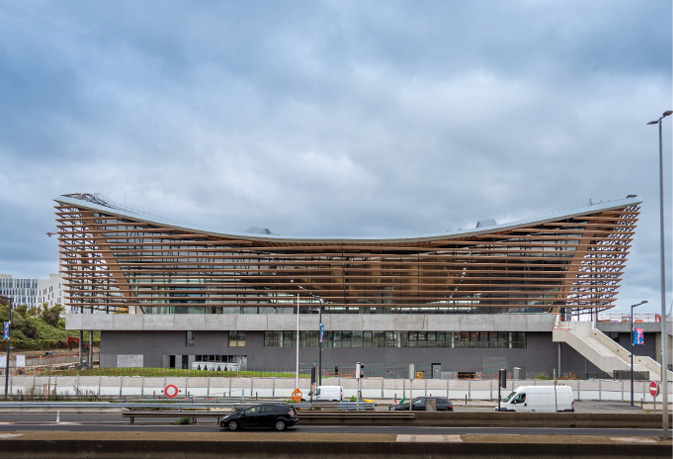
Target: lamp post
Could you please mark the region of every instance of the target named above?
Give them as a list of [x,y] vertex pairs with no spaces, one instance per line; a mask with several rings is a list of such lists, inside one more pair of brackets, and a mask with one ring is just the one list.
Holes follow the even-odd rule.
[[[320,305],[319,308],[319,333],[318,337],[319,341],[319,352],[318,375],[318,386],[322,385],[321,384],[322,366],[322,344],[321,335],[323,331],[322,316],[324,301],[320,295],[313,294],[306,289],[300,285],[296,285],[300,290],[304,291],[313,298],[318,300]],[[299,347],[299,319],[297,319],[297,350]],[[297,294],[297,316],[299,313],[299,294]],[[297,351],[297,363],[298,361],[298,349]],[[297,364],[297,375],[298,373],[298,362]],[[294,279],[289,282],[294,283]]]
[[630,321],[631,325],[630,328],[631,340],[630,349],[631,353],[630,378],[630,396],[631,406],[634,406],[634,354],[633,356],[634,348],[634,319],[633,321],[634,313],[634,308],[635,308],[649,302],[646,300],[631,306],[631,310]]
[[300,330],[299,307],[299,293],[297,293],[296,298],[296,317],[297,315],[296,324],[297,332],[296,341],[296,371],[295,384],[295,388],[298,389],[299,371],[299,336]]
[[11,336],[12,307],[12,299],[10,296],[9,301],[9,317],[7,333],[7,353],[6,357],[5,380],[5,393],[4,397],[7,401],[8,393],[8,385],[9,369]]
[[318,338],[319,338],[319,354],[318,377],[318,385],[321,386],[322,374],[322,337],[324,330],[322,320],[322,316],[324,301],[321,296],[317,296],[320,304],[319,315],[319,334]]
[[673,111],[667,110],[657,119],[646,124],[651,125],[658,124],[659,142],[659,174],[660,224],[660,250],[661,304],[661,342],[662,350],[661,359],[662,367],[661,365],[662,407],[662,427],[664,440],[668,440],[668,401],[667,372],[667,346],[666,323],[666,313],[665,309],[666,301],[665,278],[665,260],[664,227],[663,166],[662,120],[671,115]]

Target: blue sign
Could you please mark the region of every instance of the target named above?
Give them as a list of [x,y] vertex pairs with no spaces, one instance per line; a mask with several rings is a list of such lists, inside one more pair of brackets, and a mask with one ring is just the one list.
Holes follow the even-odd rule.
[[320,342],[323,342],[324,326],[324,324],[320,324]]
[[642,328],[638,328],[634,329],[634,340],[633,344],[636,345],[644,345],[644,329]]
[[7,340],[9,339],[10,329],[10,322],[4,322],[3,340]]

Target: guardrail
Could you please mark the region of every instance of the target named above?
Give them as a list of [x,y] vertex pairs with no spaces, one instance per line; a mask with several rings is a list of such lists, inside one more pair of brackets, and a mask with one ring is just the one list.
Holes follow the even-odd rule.
[[[37,408],[50,411],[56,410],[73,409],[113,409],[117,410],[130,409],[207,409],[238,406],[242,406],[240,399],[212,399],[214,400],[194,401],[185,402],[181,400],[173,402],[135,402],[131,401],[103,402],[0,402],[0,410],[33,409]],[[256,402],[250,402],[243,405],[250,405]]]
[[[661,418],[660,414],[644,413],[518,413],[496,412],[409,412],[405,411],[385,412],[346,412],[300,411],[299,418],[302,425],[334,426],[338,425],[365,426],[377,425],[382,426],[397,426],[402,425],[436,427],[510,427],[611,428],[656,429],[661,427]],[[135,423],[136,418],[190,418],[192,423],[196,423],[197,418],[208,417],[220,417],[226,413],[211,411],[131,411],[123,411],[123,416],[129,419],[131,424]]]
[[[395,425],[400,420],[412,420],[416,418],[416,414],[412,412],[379,412],[371,411],[363,412],[341,411],[308,411],[300,410],[300,419],[305,423],[313,425]],[[174,410],[166,411],[157,410],[149,411],[146,410],[138,411],[131,409],[123,409],[122,416],[129,419],[131,424],[135,423],[136,418],[189,418],[192,423],[197,423],[197,418],[204,417],[219,417],[225,415],[231,411],[195,411],[197,410],[178,411]]]

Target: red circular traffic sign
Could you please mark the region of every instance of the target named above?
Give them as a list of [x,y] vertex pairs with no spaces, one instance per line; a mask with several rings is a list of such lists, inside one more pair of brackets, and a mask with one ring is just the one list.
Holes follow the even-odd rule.
[[175,385],[171,384],[165,387],[164,392],[165,396],[171,398],[175,397],[178,393],[178,389]]
[[655,397],[659,394],[659,386],[656,381],[651,381],[649,385],[649,391],[652,396]]

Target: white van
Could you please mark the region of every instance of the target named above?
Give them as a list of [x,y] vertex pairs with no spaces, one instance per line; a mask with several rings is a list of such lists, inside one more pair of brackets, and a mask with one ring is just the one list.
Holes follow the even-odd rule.
[[311,400],[311,396],[313,401],[343,401],[343,390],[342,386],[318,386],[314,392],[309,392],[302,397],[302,400]]
[[558,385],[560,386],[521,386],[509,394],[495,409],[496,411],[537,412],[553,412],[557,411],[562,412],[574,412],[574,400],[572,390],[569,386]]

